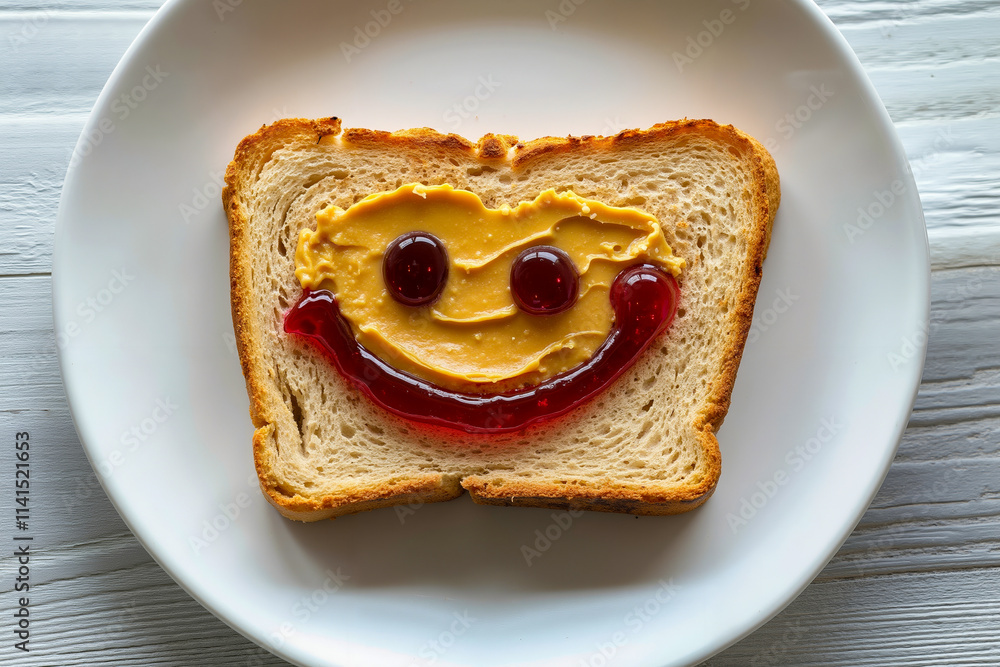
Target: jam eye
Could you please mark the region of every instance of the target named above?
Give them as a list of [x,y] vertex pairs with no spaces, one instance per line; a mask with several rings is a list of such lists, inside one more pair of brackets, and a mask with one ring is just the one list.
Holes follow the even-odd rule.
[[565,311],[574,305],[578,297],[579,276],[576,268],[569,256],[561,249],[550,246],[533,246],[522,251],[514,261],[511,269],[510,284],[513,298],[517,306],[529,314],[538,315],[556,314]]
[[[679,290],[675,279],[654,265],[644,264],[630,267],[622,271],[613,282],[610,293],[610,297],[615,309],[616,319],[620,317],[623,322],[630,322],[635,331],[644,331],[650,328],[656,328],[662,323],[671,324],[676,311]],[[633,335],[627,328],[626,333]]]
[[431,303],[439,296],[443,289],[448,275],[448,258],[443,244],[437,237],[425,232],[409,232],[398,237],[389,244],[384,254],[382,268],[384,281],[392,298],[407,306],[419,306]]

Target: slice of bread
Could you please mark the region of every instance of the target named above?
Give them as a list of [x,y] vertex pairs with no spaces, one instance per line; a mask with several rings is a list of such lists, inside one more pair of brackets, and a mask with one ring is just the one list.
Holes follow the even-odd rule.
[[[683,120],[607,137],[544,138],[522,143],[512,136],[487,134],[477,144],[427,129],[389,132],[342,128],[339,118],[317,120],[289,119],[276,122],[243,139],[228,169],[223,197],[231,234],[231,283],[234,326],[254,424],[253,452],[262,490],[273,505],[287,518],[312,521],[390,505],[448,500],[467,490],[478,503],[669,515],[697,507],[713,493],[721,471],[716,433],[726,413],[748,330],[780,192],[774,160],[756,140],[734,128],[706,120]],[[300,230],[315,227],[317,212],[332,204],[345,209],[368,195],[413,183],[450,185],[476,193],[490,209],[532,199],[544,189],[568,190],[611,206],[638,208],[657,217],[674,252],[687,262],[680,279],[680,306],[672,326],[604,393],[560,418],[511,435],[472,435],[410,423],[383,411],[350,386],[314,347],[283,333],[283,316],[303,292],[294,274],[294,256]]]

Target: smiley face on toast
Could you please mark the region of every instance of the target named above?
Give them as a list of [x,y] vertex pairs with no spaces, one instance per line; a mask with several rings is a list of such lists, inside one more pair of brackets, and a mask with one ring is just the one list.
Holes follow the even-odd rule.
[[611,207],[568,192],[543,191],[532,201],[491,209],[475,194],[443,185],[408,184],[390,192],[369,195],[346,210],[332,206],[317,213],[317,229],[302,231],[296,253],[296,276],[306,292],[330,291],[358,344],[390,366],[443,389],[474,394],[497,394],[539,385],[585,364],[606,344],[617,320],[610,293],[617,277],[627,268],[642,264],[657,267],[669,276],[679,276],[684,262],[673,254],[655,217],[634,209]]

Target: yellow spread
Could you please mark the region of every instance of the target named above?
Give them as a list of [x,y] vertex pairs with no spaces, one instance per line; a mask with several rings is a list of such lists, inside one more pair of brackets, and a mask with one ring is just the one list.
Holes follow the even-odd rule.
[[[359,343],[393,366],[450,389],[494,392],[538,382],[585,362],[608,336],[614,319],[608,291],[616,275],[627,266],[642,262],[657,263],[676,277],[684,266],[683,260],[673,255],[655,218],[636,209],[610,207],[568,192],[543,191],[534,201],[488,210],[476,194],[446,185],[428,186],[410,183],[390,192],[372,194],[345,210],[333,205],[317,213],[318,229],[302,231],[296,254],[296,275],[305,290],[332,290]],[[525,247],[550,244],[567,252],[580,274],[579,298],[573,307],[557,315],[531,315],[517,309],[508,286],[512,261]],[[449,259],[449,276],[439,299],[424,307],[401,305],[390,296],[383,283],[381,264],[384,250],[397,236],[414,231],[431,233],[443,242]]]

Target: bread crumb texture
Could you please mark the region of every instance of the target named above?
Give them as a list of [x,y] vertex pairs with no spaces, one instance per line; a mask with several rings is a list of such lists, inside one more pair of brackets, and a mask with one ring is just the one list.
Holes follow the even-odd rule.
[[[514,137],[486,135],[477,145],[455,136],[420,129],[394,133],[341,129],[337,119],[280,121],[243,140],[228,173],[224,199],[230,220],[234,320],[255,423],[254,455],[263,490],[284,515],[311,521],[395,503],[449,499],[469,490],[478,502],[666,514],[696,507],[712,493],[721,471],[715,432],[724,417],[749,324],[764,255],[779,194],[773,160],[755,140],[732,128],[707,121],[679,121],[605,138],[542,139],[518,145]],[[293,259],[300,230],[315,227],[316,212],[332,204],[345,209],[370,194],[413,182],[450,185],[477,193],[488,207],[513,206],[549,187],[617,206],[638,208],[657,217],[674,252],[687,262],[680,279],[680,306],[671,328],[608,391],[562,418],[509,436],[468,435],[414,424],[387,414],[351,388],[314,348],[282,332],[283,315],[301,296]]]

